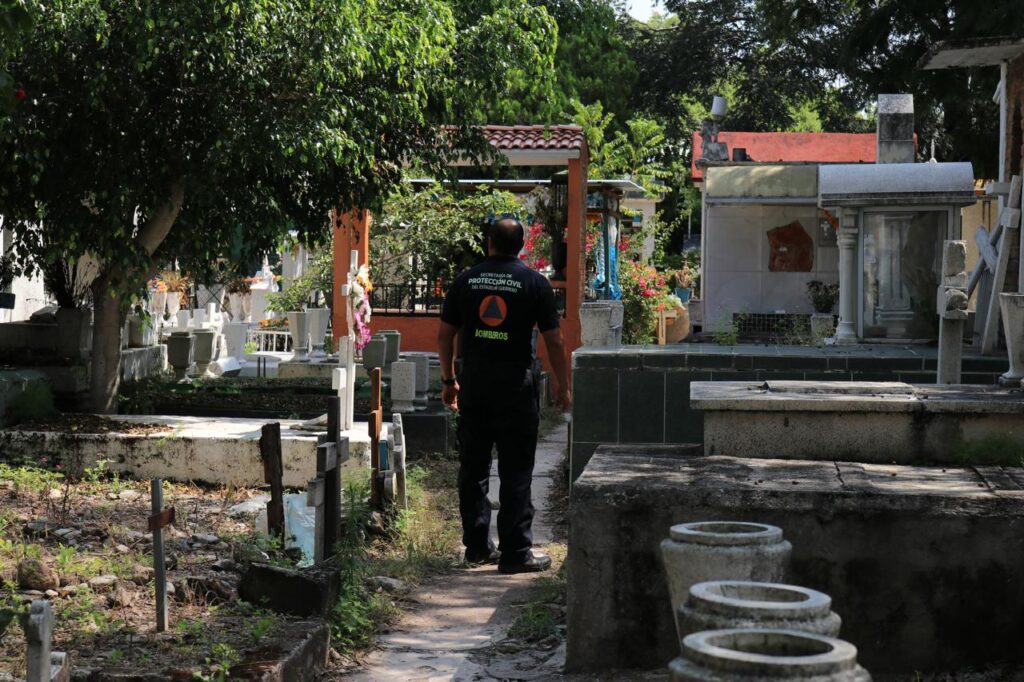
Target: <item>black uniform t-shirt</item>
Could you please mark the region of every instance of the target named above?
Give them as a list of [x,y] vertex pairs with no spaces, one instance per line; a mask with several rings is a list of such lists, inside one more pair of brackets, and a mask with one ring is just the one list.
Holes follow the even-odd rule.
[[441,315],[443,321],[460,328],[459,354],[462,361],[462,373],[475,375],[478,379],[486,377],[501,384],[523,379],[523,372],[531,368],[533,359],[532,332],[535,324],[542,333],[559,327],[559,318],[552,288],[547,278],[522,263],[518,258],[492,256],[458,276],[446,296]]

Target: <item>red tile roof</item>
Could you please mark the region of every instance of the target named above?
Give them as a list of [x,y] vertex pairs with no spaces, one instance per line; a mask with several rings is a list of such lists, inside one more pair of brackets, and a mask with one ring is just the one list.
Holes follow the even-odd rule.
[[585,138],[582,128],[575,125],[522,125],[508,126],[488,125],[483,128],[483,132],[491,144],[502,150],[577,150],[585,147]]
[[[807,133],[785,132],[776,133],[720,132],[718,141],[727,143],[730,158],[735,148],[745,148],[750,160],[763,163],[780,162],[845,163],[873,163],[876,159],[876,134],[830,133]],[[703,180],[702,169],[695,164],[700,157],[701,141],[699,131],[693,134],[693,148],[692,181],[699,182]]]

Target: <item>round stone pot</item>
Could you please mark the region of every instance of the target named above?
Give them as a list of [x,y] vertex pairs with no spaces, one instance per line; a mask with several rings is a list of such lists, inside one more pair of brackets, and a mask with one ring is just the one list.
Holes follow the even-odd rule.
[[293,344],[293,361],[300,362],[308,361],[309,326],[308,317],[308,313],[304,311],[290,311],[287,313],[288,319],[288,325]]
[[750,628],[784,629],[834,637],[840,634],[841,618],[831,610],[831,598],[826,594],[803,587],[774,583],[738,581],[699,582],[690,588],[688,598],[680,608],[678,615],[679,635],[683,638],[692,633],[710,630]]
[[213,359],[214,349],[214,344],[216,337],[216,332],[208,329],[200,329],[192,333],[195,338],[195,344],[194,357],[196,365],[197,375],[204,376],[208,374],[209,366]]
[[792,549],[791,544],[784,539],[781,528],[759,523],[720,521],[677,524],[670,529],[670,537],[662,542],[661,547],[671,599],[672,610],[679,630],[679,608],[688,597],[692,585],[713,580],[738,580],[762,582],[782,582]]
[[195,337],[190,332],[172,332],[167,339],[168,357],[168,362],[174,371],[174,378],[179,381],[186,379],[188,370],[193,362]]
[[669,666],[673,682],[763,682],[767,680],[814,682],[870,682],[871,675],[857,664],[857,649],[851,644],[834,638],[785,630],[759,629],[736,629],[699,632],[688,636],[682,641],[682,656],[672,661]]

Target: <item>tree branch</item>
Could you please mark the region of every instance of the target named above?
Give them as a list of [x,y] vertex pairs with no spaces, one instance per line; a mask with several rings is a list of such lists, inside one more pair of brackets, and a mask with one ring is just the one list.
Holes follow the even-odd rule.
[[185,184],[183,178],[179,178],[171,183],[168,199],[140,229],[136,239],[139,245],[143,247],[148,255],[152,255],[161,244],[167,236],[183,206]]

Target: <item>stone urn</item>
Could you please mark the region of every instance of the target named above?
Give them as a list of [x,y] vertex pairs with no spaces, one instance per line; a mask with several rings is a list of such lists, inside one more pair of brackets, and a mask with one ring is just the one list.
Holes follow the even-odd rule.
[[580,307],[581,340],[584,346],[603,347],[617,347],[622,345],[622,334],[624,315],[624,309],[621,301],[602,300],[584,302]]
[[180,304],[181,292],[173,291],[168,291],[166,297],[166,306],[168,317],[172,320],[176,318],[180,308]]
[[400,332],[396,330],[383,330],[379,333],[387,339],[387,344],[385,360],[385,366],[389,366],[399,359],[400,354],[401,336]]
[[187,373],[193,362],[195,338],[189,331],[178,331],[170,334],[166,343],[167,347],[168,363],[173,369],[175,381],[187,381]]
[[309,332],[309,324],[308,313],[305,311],[289,311],[287,315],[289,331],[291,336],[293,347],[293,356],[292,360],[296,362],[308,362]]
[[243,293],[229,293],[228,296],[229,311],[233,322],[240,322],[244,319]]
[[857,649],[850,643],[830,637],[793,631],[772,629],[733,629],[705,631],[689,635],[682,640],[682,656],[669,664],[672,682],[708,682],[720,680],[731,682],[797,681],[830,682],[870,682],[871,675],[857,663]]
[[309,326],[309,335],[311,348],[310,359],[322,359],[326,357],[324,350],[324,345],[331,314],[330,308],[312,308],[307,311]]
[[374,335],[362,350],[362,360],[364,369],[369,373],[373,368],[383,368],[385,365],[388,345],[387,338],[382,335]]
[[758,523],[722,521],[681,523],[670,528],[670,537],[661,543],[662,553],[671,600],[672,611],[679,631],[679,608],[689,595],[690,589],[695,584],[712,580],[740,580],[775,583],[782,582],[792,549],[791,544],[784,539],[781,528]]
[[208,329],[198,329],[193,332],[195,340],[194,349],[194,358],[196,366],[196,371],[198,376],[205,376],[210,375],[209,367],[214,358],[214,346],[217,334],[214,330]]
[[1024,384],[1024,293],[1000,293],[1000,304],[1004,331],[1009,357],[1009,370],[999,378],[999,383],[1004,386],[1019,386]]
[[240,321],[251,322],[252,304],[252,293],[244,293],[242,296],[242,317]]
[[154,291],[150,300],[150,310],[153,315],[154,316],[162,320],[164,318],[168,294],[166,291]]
[[680,608],[678,615],[680,637],[707,630],[750,628],[784,629],[834,637],[840,636],[841,618],[831,610],[831,599],[827,594],[803,587],[774,583],[724,580],[698,583],[689,588],[689,596]]

